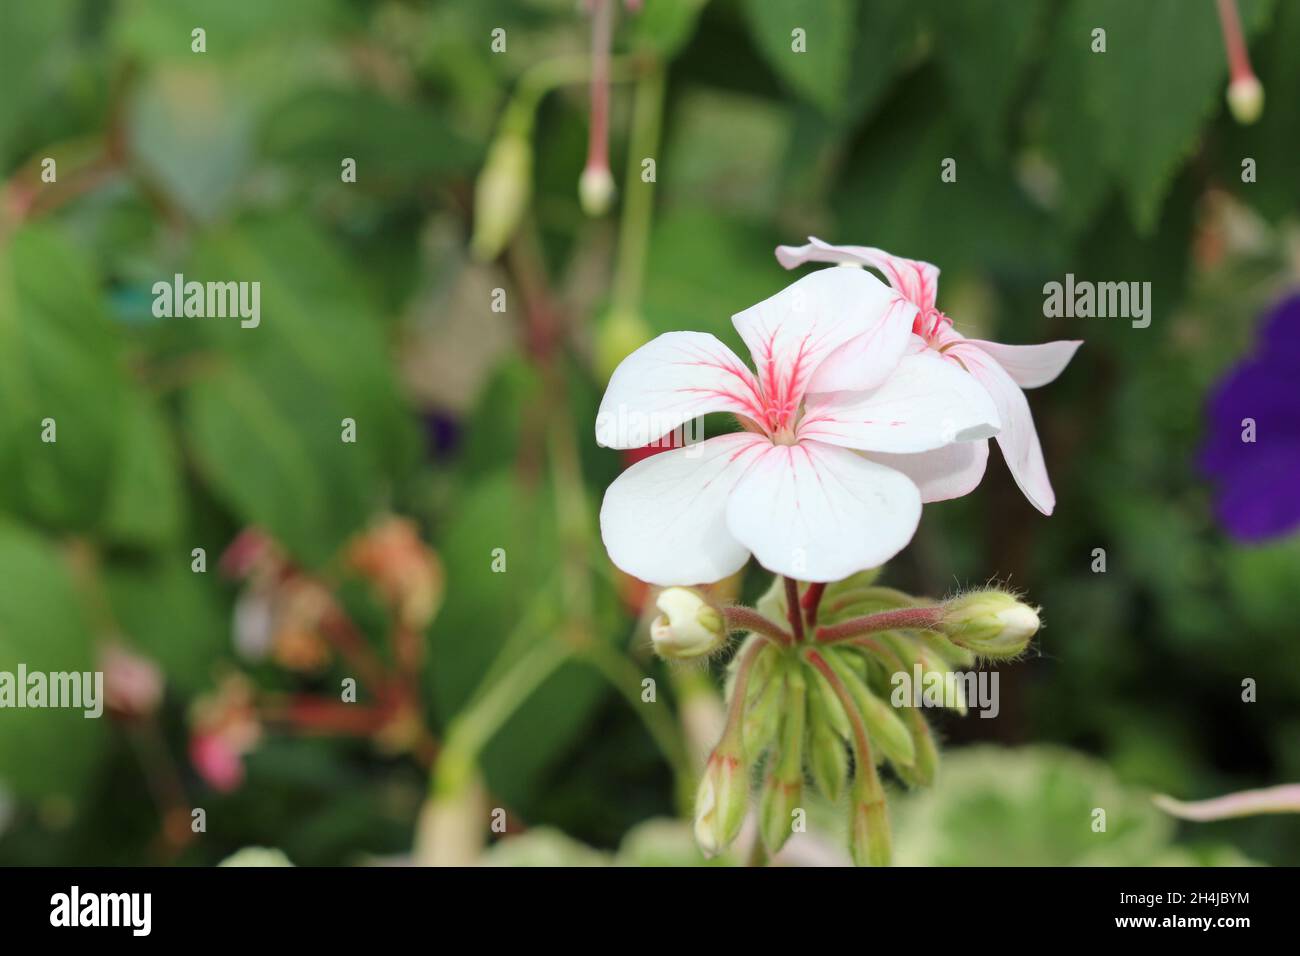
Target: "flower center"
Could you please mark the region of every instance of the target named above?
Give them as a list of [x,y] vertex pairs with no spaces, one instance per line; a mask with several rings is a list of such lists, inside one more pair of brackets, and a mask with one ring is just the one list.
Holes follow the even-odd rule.
[[938,348],[937,340],[945,330],[952,327],[952,320],[939,310],[931,306],[930,308],[920,312],[914,320],[913,333],[925,339],[927,345]]
[[791,446],[797,443],[794,427],[787,424],[775,430],[770,436],[774,444]]

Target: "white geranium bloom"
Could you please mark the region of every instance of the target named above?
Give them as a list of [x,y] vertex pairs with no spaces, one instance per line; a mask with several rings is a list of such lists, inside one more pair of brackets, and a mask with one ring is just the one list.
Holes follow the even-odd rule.
[[[811,237],[807,246],[779,246],[775,254],[782,265],[790,269],[806,262],[850,263],[879,269],[893,288],[917,308],[913,322],[911,350],[923,350],[969,372],[985,389],[997,408],[1002,428],[996,438],[1015,481],[1028,500],[1042,513],[1050,515],[1056,504],[1030,408],[1022,390],[1050,383],[1063,371],[1082,341],[1072,340],[1055,341],[1037,345],[1011,345],[966,338],[953,328],[952,320],[935,307],[939,269],[931,264],[895,256],[873,247],[831,245]],[[902,471],[914,478],[926,503],[965,495],[977,486],[984,475],[988,452],[987,441],[952,444],[931,452],[903,457],[871,455],[875,459]]]
[[835,268],[814,272],[732,319],[755,361],[757,375],[712,334],[667,332],[629,355],[614,372],[597,416],[597,440],[610,448],[632,448],[648,444],[696,416],[716,411],[735,414],[746,430],[654,455],[628,468],[607,490],[600,514],[602,536],[613,563],[631,575],[660,586],[713,582],[736,572],[751,553],[769,570],[807,581],[833,581],[887,561],[910,541],[919,519],[922,498],[915,482],[900,470],[865,457],[860,451],[898,456],[932,451],[993,436],[1000,416],[985,390],[961,369],[924,350],[906,354],[916,308],[864,270]]

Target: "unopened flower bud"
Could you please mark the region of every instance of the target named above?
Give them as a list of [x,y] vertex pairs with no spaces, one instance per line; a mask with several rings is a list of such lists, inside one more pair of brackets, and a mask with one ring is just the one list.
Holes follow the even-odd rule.
[[1226,97],[1231,111],[1237,122],[1244,125],[1253,124],[1262,114],[1264,103],[1264,92],[1261,84],[1253,74],[1246,74],[1233,79],[1228,86]]
[[[784,668],[778,665],[757,693],[748,693],[749,704],[745,714],[745,757],[752,761],[757,760],[774,740],[781,725],[781,716],[787,708],[787,676]],[[781,652],[776,652],[774,656],[779,657]]]
[[694,831],[697,843],[706,857],[711,857],[725,849],[734,841],[744,820],[749,798],[749,774],[736,741],[728,735],[709,758],[700,782],[696,798]]
[[850,853],[856,866],[888,866],[891,859],[892,849],[887,807],[883,790],[876,775],[874,767],[858,768],[851,797],[850,840]]
[[760,800],[759,825],[762,839],[770,854],[778,852],[792,833],[793,816],[801,801],[803,790],[803,769],[802,752],[805,730],[806,683],[800,668],[792,667],[787,670],[778,749],[774,754]]
[[814,783],[819,791],[830,801],[837,802],[848,779],[848,757],[845,739],[836,731],[830,718],[826,716],[825,707],[819,694],[814,691],[808,695],[808,763]]
[[655,602],[661,614],[655,618],[650,627],[650,633],[656,653],[664,659],[689,659],[709,654],[720,648],[726,640],[726,630],[722,613],[709,604],[696,592],[687,588],[673,587],[662,591]]
[[997,589],[970,593],[947,603],[941,625],[942,630],[954,643],[984,657],[993,658],[1009,658],[1017,656],[1023,652],[1041,624],[1036,609]]
[[598,165],[585,167],[579,182],[579,195],[581,207],[586,215],[593,218],[603,216],[610,208],[615,192],[615,183],[607,166]]
[[896,771],[911,787],[929,787],[933,784],[938,772],[939,753],[931,730],[923,715],[915,708],[907,708],[906,713],[906,723],[911,733],[915,754],[912,766],[895,765]]
[[823,656],[844,685],[852,699],[873,742],[877,744],[883,755],[898,765],[911,766],[916,756],[911,734],[894,708],[873,693],[841,652],[827,650]]
[[532,187],[532,148],[528,137],[516,131],[503,129],[490,148],[485,163],[476,183],[474,225],[471,248],[475,257],[483,261],[494,259],[503,250],[514,234],[529,203]]

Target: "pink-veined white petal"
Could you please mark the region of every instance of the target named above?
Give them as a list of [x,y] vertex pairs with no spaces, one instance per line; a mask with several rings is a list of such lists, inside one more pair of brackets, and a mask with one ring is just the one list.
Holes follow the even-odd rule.
[[843,246],[832,245],[810,236],[809,243],[803,246],[779,246],[775,253],[781,265],[788,269],[810,261],[860,264],[878,269],[886,278],[891,286],[919,308],[925,310],[933,308],[937,298],[937,288],[940,270],[931,263],[892,255],[878,248],[847,245]]
[[998,410],[984,387],[969,374],[931,350],[905,356],[885,384],[869,391],[828,393],[810,397],[798,431],[799,440],[811,439],[855,449],[901,454],[929,451],[956,441],[970,441],[993,436],[1001,425]]
[[861,452],[865,457],[901,472],[911,479],[919,489],[923,503],[930,503],[962,497],[975,489],[979,484],[985,472],[989,452],[987,439],[953,443],[931,451],[912,454],[891,454],[875,452]]
[[596,417],[596,435],[599,445],[621,449],[646,446],[694,417],[713,412],[732,412],[757,420],[763,415],[756,379],[740,358],[712,334],[682,331],[662,334],[628,355],[613,372]]
[[978,347],[993,357],[1021,389],[1041,387],[1056,379],[1068,364],[1081,344],[1082,340],[1058,340],[1039,344],[1025,345],[1011,345],[976,339],[966,339],[969,343]]
[[1020,387],[990,354],[979,347],[964,342],[952,347],[947,354],[960,361],[986,389],[996,405],[1003,425],[996,439],[1014,479],[1031,504],[1044,514],[1050,515],[1055,507],[1055,496],[1047,472],[1041,446],[1028,403]]
[[738,480],[771,443],[765,438],[748,433],[721,435],[694,445],[659,453],[628,467],[606,490],[600,513],[601,534],[611,561],[625,572],[647,582],[663,586],[711,583],[738,571],[750,555],[748,549],[729,532],[726,524],[727,500]]
[[885,563],[909,543],[921,514],[921,497],[915,485],[904,475],[840,447],[803,440],[794,445],[768,445],[736,484],[727,505],[727,527],[767,570],[805,581],[824,582],[840,580],[858,571]]
[[[791,424],[814,374],[830,354],[853,338],[873,331],[886,316],[895,297],[884,284],[861,269],[830,268],[808,274],[771,297],[733,316],[733,323],[752,353],[758,381],[768,406],[766,426],[774,430]],[[873,371],[869,368],[861,370],[864,378]]]
[[913,322],[917,312],[916,306],[901,296],[895,296],[882,317],[870,330],[851,339],[829,354],[813,374],[808,386],[808,393],[875,388],[888,378],[911,343]]

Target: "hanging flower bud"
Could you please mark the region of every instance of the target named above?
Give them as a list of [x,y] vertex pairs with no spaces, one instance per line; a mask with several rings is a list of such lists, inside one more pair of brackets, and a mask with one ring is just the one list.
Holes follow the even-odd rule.
[[748,806],[749,790],[749,775],[740,750],[737,735],[729,733],[710,756],[699,785],[696,798],[694,831],[697,843],[706,857],[714,856],[732,843],[740,830]]
[[655,604],[662,613],[651,622],[650,633],[656,654],[665,659],[690,659],[710,654],[722,647],[726,640],[726,630],[722,614],[708,603],[696,591],[681,587],[671,587],[659,594]]
[[927,787],[932,786],[937,775],[939,762],[939,755],[932,731],[924,717],[917,708],[906,708],[904,718],[911,734],[915,755],[912,766],[895,765],[895,771],[912,787]]
[[969,593],[947,603],[940,627],[954,643],[984,657],[998,659],[1015,657],[1022,653],[1041,625],[1036,609],[999,590],[986,590]]
[[785,691],[780,732],[780,744],[766,778],[760,800],[759,826],[762,839],[770,854],[778,852],[792,833],[793,814],[801,802],[803,790],[803,771],[802,750],[805,730],[806,683],[800,667],[787,668],[785,676]]
[[595,218],[603,215],[610,209],[615,193],[615,185],[613,177],[607,166],[601,165],[592,165],[584,168],[579,181],[579,197],[581,207],[586,215]]
[[471,250],[478,260],[487,261],[496,258],[512,238],[529,204],[532,186],[532,147],[527,135],[508,128],[501,131],[491,146],[475,186],[475,214]]
[[850,853],[856,866],[888,866],[892,855],[892,850],[887,808],[884,792],[873,767],[858,768],[851,794],[850,841]]
[[[783,714],[787,706],[787,667],[778,666],[762,688],[755,694],[749,695],[750,702],[743,723],[744,752],[746,759],[752,762],[757,760],[777,736]],[[779,658],[779,652],[774,656]]]
[[1253,70],[1241,25],[1239,13],[1235,0],[1218,0],[1218,9],[1230,73],[1230,81],[1226,95],[1230,110],[1237,122],[1246,125],[1254,123],[1262,113],[1264,102],[1264,91]]

